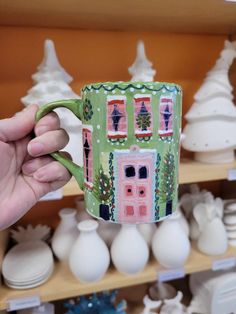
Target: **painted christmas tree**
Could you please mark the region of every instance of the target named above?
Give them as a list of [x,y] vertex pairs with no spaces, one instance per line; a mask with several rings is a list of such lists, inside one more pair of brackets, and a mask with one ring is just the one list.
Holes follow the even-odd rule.
[[224,49],[221,52],[220,56],[215,65],[208,73],[201,87],[194,96],[195,102],[185,116],[187,124],[183,131],[184,136],[183,137],[182,146],[187,150],[195,152],[195,159],[199,161],[211,163],[219,163],[230,162],[234,160],[234,149],[236,145],[236,109],[233,102],[232,87],[230,83],[228,75],[229,69],[236,55],[236,43],[225,41]]
[[[68,84],[72,81],[72,77],[66,72],[60,64],[57,57],[53,41],[51,40],[45,40],[44,49],[44,57],[42,63],[37,68],[38,71],[31,76],[34,82],[34,86],[30,89],[25,97],[21,98],[22,103],[26,106],[33,104],[41,106],[49,102],[64,99],[76,99],[80,98],[71,88]],[[55,110],[60,117],[62,127],[66,129],[70,136],[70,140],[68,144],[65,148],[71,155],[74,162],[82,164],[82,155],[83,157],[82,148],[81,123],[68,109],[60,108]]]
[[105,174],[103,169],[101,165],[99,172],[95,178],[94,183],[93,189],[95,194],[99,201],[108,201],[111,196],[111,183],[109,177]]
[[156,71],[152,68],[152,64],[147,58],[145,53],[145,49],[143,41],[139,41],[137,45],[137,54],[136,59],[132,66],[130,66],[128,70],[129,70],[130,75],[132,75],[131,81],[135,81],[148,82],[154,81],[154,77],[156,73]]
[[170,215],[172,212],[172,201],[174,197],[175,189],[175,163],[174,156],[169,150],[164,157],[161,172],[161,184],[160,189],[162,192],[160,196],[161,200],[161,201],[166,203],[166,215]]

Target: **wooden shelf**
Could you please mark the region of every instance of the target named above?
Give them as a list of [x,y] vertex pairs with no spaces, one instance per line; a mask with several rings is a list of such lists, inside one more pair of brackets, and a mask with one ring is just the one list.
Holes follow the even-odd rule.
[[[105,290],[131,286],[154,281],[157,279],[157,273],[163,270],[162,269],[153,258],[151,260],[144,271],[137,275],[133,276],[126,276],[119,273],[113,268],[111,267],[103,279],[97,282],[89,284],[82,284],[74,278],[66,264],[57,263],[52,278],[46,283],[40,287],[28,290],[15,290],[8,288],[5,286],[0,287],[0,310],[6,309],[7,300],[17,298],[24,297],[32,295],[36,295],[40,296],[41,301],[48,301],[57,300],[88,294]],[[236,248],[229,247],[227,253],[222,256],[216,257],[211,257],[201,253],[193,246],[190,256],[184,268],[187,275],[189,274],[210,269],[214,260],[222,259],[228,257],[236,256]]]
[[[179,183],[182,184],[210,181],[228,179],[228,170],[236,168],[236,162],[228,164],[219,164],[215,165],[211,164],[203,164],[195,161],[189,160],[182,160],[180,164]],[[63,195],[66,196],[79,195],[83,195],[83,192],[82,192],[74,178],[72,178],[68,184],[63,188]]]
[[75,1],[77,0],[49,0],[45,1],[37,0],[24,0],[12,1],[0,0],[0,25],[21,26],[61,27],[87,29],[114,30],[141,30],[190,33],[221,34],[231,34],[236,32],[236,4],[231,2],[225,1],[202,0],[194,1],[184,0],[180,1],[172,0],[163,0],[159,1],[151,0],[139,0],[134,2],[130,0],[111,1],[107,0]]

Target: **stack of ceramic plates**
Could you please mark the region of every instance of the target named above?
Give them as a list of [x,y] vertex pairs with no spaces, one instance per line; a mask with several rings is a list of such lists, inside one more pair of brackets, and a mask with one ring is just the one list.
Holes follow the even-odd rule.
[[226,205],[224,212],[224,222],[227,233],[228,238],[230,246],[236,246],[236,203],[234,202],[235,203],[230,203]]
[[6,285],[12,288],[17,289],[26,289],[35,287],[45,282],[51,275],[53,271],[54,265],[53,257],[51,249],[49,248],[47,244],[41,241],[33,241],[19,244],[13,247],[6,255],[3,261],[2,272]]

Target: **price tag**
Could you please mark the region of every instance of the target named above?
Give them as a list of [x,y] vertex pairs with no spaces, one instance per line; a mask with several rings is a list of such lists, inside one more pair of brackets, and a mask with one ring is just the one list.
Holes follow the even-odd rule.
[[63,197],[62,189],[58,189],[58,190],[50,192],[41,198],[40,201],[56,200],[62,199]]
[[232,267],[236,266],[236,258],[234,257],[230,257],[226,258],[213,261],[212,266],[212,270],[215,271],[226,269],[232,268]]
[[177,279],[184,278],[185,276],[185,272],[184,268],[180,268],[178,269],[174,269],[166,270],[158,272],[158,281],[163,282],[172,280]]
[[13,311],[30,308],[32,307],[36,307],[40,305],[41,304],[40,297],[38,296],[28,296],[30,297],[25,297],[21,298],[11,299],[7,300],[7,311]]
[[236,169],[229,169],[228,172],[228,180],[231,181],[235,181],[236,179]]

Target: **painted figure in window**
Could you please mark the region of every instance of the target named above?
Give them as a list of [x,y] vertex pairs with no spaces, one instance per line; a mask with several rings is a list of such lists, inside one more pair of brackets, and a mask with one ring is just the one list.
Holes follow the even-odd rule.
[[119,124],[120,120],[123,116],[123,115],[119,110],[117,104],[114,104],[114,108],[111,115],[112,122],[114,130],[114,131],[118,131],[119,129]]
[[107,100],[107,132],[108,138],[112,139],[116,139],[123,138],[127,137],[127,127],[126,122],[127,118],[126,107],[126,97],[121,95],[115,95],[113,96],[109,96]]
[[93,183],[93,162],[92,143],[92,133],[90,129],[86,128],[84,128],[82,133],[83,135],[83,144],[84,164],[84,172],[85,184],[89,187],[87,188],[91,188]]
[[85,164],[86,176],[86,180],[89,181],[89,158],[90,150],[90,146],[88,142],[87,135],[87,133],[85,133],[85,141],[83,146],[84,150],[85,158]]
[[160,98],[159,113],[159,132],[160,136],[172,136],[173,134],[173,100],[171,96],[164,96]]
[[163,113],[165,124],[165,128],[166,132],[168,130],[168,126],[169,124],[170,118],[172,115],[171,111],[170,113],[169,105],[167,104],[165,109]]

